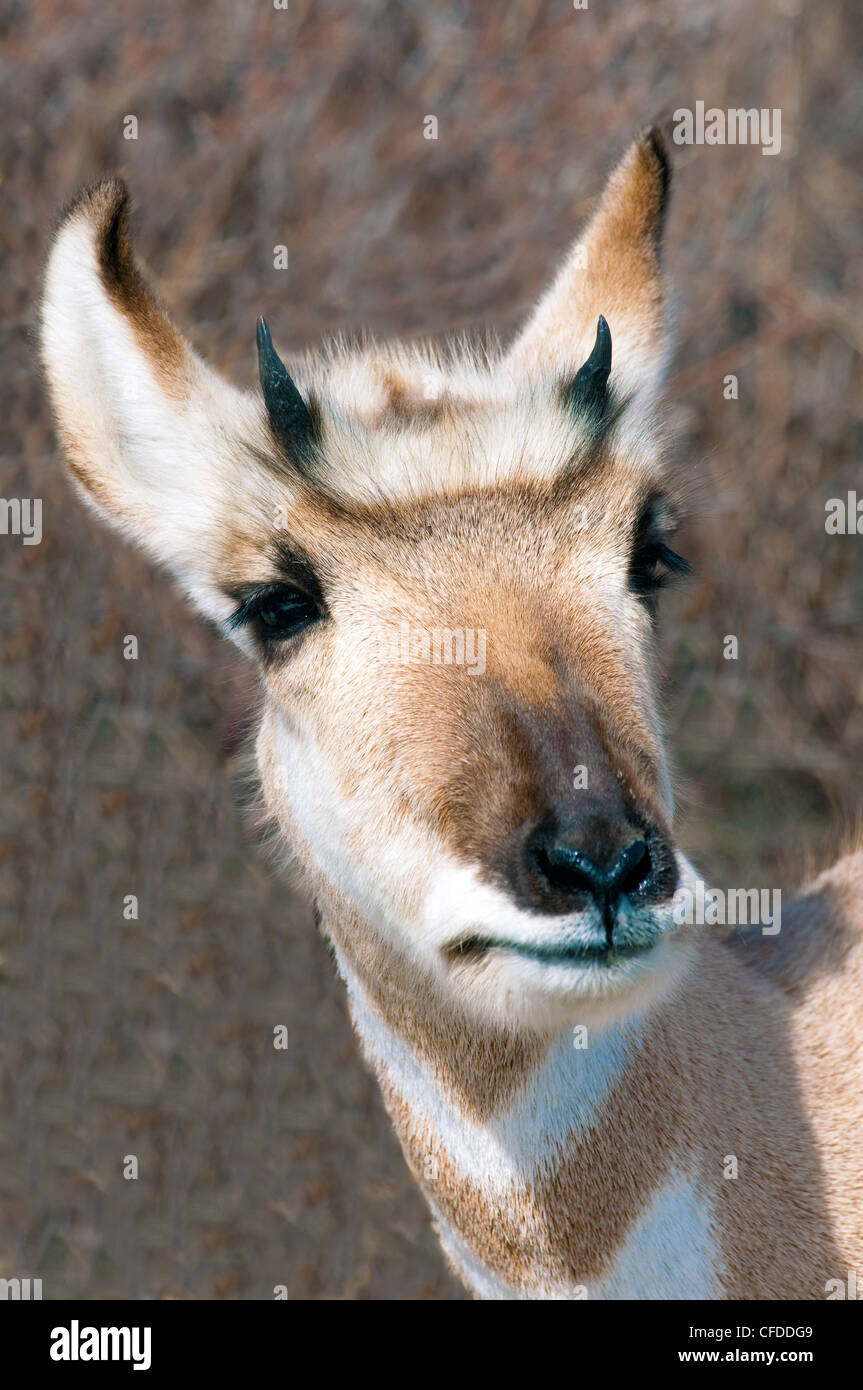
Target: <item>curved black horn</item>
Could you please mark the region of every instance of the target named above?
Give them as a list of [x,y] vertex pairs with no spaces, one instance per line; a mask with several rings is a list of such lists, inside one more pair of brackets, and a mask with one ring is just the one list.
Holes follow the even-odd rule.
[[292,457],[306,453],[314,439],[314,422],[306,404],[274,348],[269,329],[262,315],[258,319],[256,333],[260,382],[271,426],[274,434]]
[[607,397],[607,386],[612,360],[612,344],[610,330],[605,317],[599,315],[595,344],[587,360],[577,373],[568,391],[569,402],[575,411],[600,417],[604,411]]

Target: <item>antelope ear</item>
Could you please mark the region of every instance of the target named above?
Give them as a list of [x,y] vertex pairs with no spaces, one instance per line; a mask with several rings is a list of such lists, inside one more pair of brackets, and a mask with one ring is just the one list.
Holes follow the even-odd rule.
[[239,510],[266,510],[265,470],[254,458],[272,452],[261,401],[232,387],[209,369],[191,349],[148,289],[131,253],[127,224],[128,194],[122,180],[110,179],[83,191],[61,218],[48,259],[41,312],[41,353],[60,435],[74,482],[99,513],[173,570],[211,616],[224,618],[232,605],[218,587],[220,533]]
[[505,356],[504,369],[511,373],[550,374],[572,379],[593,349],[600,315],[607,321],[614,344],[610,384],[620,398],[637,394],[646,402],[656,393],[663,374],[670,341],[666,323],[666,296],[660,264],[661,237],[670,184],[670,168],[660,132],[649,127],[635,140],[610,178],[597,209],[580,239],[575,243],[557,277]]

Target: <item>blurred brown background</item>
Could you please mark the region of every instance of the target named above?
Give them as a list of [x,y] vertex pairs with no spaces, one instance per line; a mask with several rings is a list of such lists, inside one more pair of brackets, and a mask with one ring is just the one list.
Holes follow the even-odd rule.
[[[305,904],[273,873],[236,803],[238,751],[254,686],[250,674],[144,562],[89,519],[63,483],[33,351],[34,307],[51,216],[80,185],[111,169],[128,177],[136,203],[137,243],[165,300],[214,362],[242,385],[254,381],[254,316],[264,311],[285,350],[339,328],[431,334],[488,322],[505,335],[542,288],[633,131],[683,105],[781,107],[782,154],[766,158],[757,147],[678,148],[667,256],[677,286],[678,338],[667,407],[700,511],[680,542],[697,575],[666,599],[667,719],[679,773],[681,840],[708,877],[725,884],[787,886],[810,846],[837,835],[860,804],[863,536],[826,536],[824,501],[860,488],[863,234],[861,23],[853,5],[690,0],[593,0],[584,12],[561,0],[488,5],[291,0],[287,13],[266,0],[93,4],[22,0],[4,6],[0,89],[3,405],[0,420],[3,496],[43,498],[43,544],[2,536],[3,925],[0,1275],[43,1277],[45,1296],[269,1298],[279,1282],[296,1298],[459,1298],[353,1043],[341,990]],[[139,636],[140,660],[122,660],[124,634]],[[140,1158],[140,1181],[122,1180],[124,1155]],[[739,636],[740,660],[722,660],[724,635]],[[289,1052],[272,1049],[274,1024],[288,1025]],[[723,376],[739,375],[739,401],[723,400]],[[288,244],[290,270],[273,270],[275,244]],[[123,920],[123,898],[139,896],[139,921]],[[138,141],[121,138],[126,114],[139,117]],[[425,115],[439,117],[438,142],[423,139]]]

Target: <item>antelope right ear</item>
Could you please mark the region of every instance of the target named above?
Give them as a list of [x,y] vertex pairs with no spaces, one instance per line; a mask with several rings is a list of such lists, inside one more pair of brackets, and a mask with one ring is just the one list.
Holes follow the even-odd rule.
[[570,381],[597,347],[598,323],[606,321],[613,344],[610,385],[619,397],[639,396],[644,404],[652,404],[661,382],[670,345],[666,319],[666,295],[660,260],[661,240],[670,184],[670,169],[665,146],[657,129],[649,128],[633,142],[609,180],[599,204],[583,235],[576,241],[558,275],[505,356],[503,366],[508,373],[551,374]]
[[71,476],[87,500],[105,518],[170,567],[209,615],[221,619],[231,606],[218,587],[224,533],[242,527],[244,519],[273,518],[273,479],[259,460],[273,453],[273,440],[260,396],[238,391],[200,360],[151,294],[132,255],[128,231],[128,192],[121,180],[110,179],[83,191],[61,218],[48,259],[41,312],[41,351],[49,389]]

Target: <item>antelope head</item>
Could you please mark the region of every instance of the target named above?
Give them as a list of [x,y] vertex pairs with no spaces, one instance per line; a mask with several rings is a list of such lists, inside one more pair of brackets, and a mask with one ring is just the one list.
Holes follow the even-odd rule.
[[326,922],[346,967],[387,973],[406,994],[426,991],[477,1018],[543,1028],[596,1011],[629,1011],[673,980],[688,952],[674,928],[671,901],[682,867],[671,836],[672,801],[655,690],[656,594],[668,576],[687,567],[671,547],[678,506],[664,466],[657,408],[668,340],[660,247],[669,176],[662,142],[651,130],[637,138],[612,176],[584,234],[512,346],[498,353],[413,346],[325,348],[285,366],[262,319],[256,331],[260,390],[239,391],[203,364],[150,293],[130,251],[125,186],[111,179],[83,192],[61,220],[49,259],[42,312],[43,361],[71,476],[89,504],[171,570],[203,613],[258,664],[265,698],[256,749],[264,804],[307,870],[315,892],[341,904],[343,916]]

